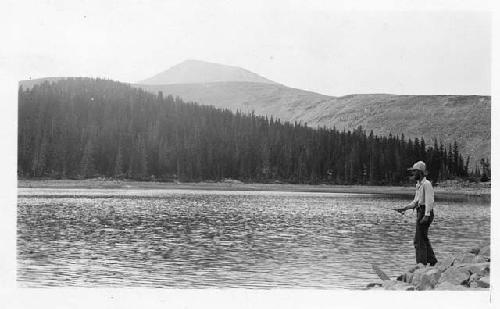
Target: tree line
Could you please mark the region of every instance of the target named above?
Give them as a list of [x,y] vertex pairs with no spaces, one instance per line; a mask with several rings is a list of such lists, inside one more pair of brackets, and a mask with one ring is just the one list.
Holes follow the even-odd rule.
[[429,178],[435,181],[468,176],[469,159],[465,160],[459,152],[457,144],[444,146],[435,140],[430,146],[422,139],[407,139],[403,136],[378,136],[361,128],[351,131],[323,128],[309,128],[306,124],[285,122],[269,117],[259,116],[191,103],[159,93],[155,95],[129,85],[104,79],[70,78],[51,83],[45,82],[28,89],[19,88],[18,155],[18,177],[46,177],[58,179],[104,177],[135,179],[139,180],[186,181],[220,180],[230,178],[250,182],[263,182],[278,181],[294,183],[371,184],[385,185],[407,183],[406,169],[418,160],[426,161],[429,171]]

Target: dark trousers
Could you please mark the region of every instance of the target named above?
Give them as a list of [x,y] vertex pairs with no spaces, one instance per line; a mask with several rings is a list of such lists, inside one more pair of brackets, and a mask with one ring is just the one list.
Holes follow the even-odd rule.
[[416,260],[417,264],[420,263],[427,265],[429,262],[431,266],[437,263],[437,260],[428,238],[428,232],[430,225],[434,219],[434,215],[433,211],[431,211],[429,219],[426,223],[421,224],[420,221],[425,215],[425,206],[421,206],[417,208],[417,212],[416,231],[415,233],[414,244],[416,252]]

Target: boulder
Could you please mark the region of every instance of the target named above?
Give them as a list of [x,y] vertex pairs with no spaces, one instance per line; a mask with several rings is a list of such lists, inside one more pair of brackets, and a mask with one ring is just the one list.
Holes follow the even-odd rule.
[[428,267],[430,268],[422,269],[418,270],[413,273],[413,277],[411,283],[415,286],[417,290],[431,290],[436,286],[439,281],[442,272],[438,268],[432,267]]
[[488,275],[490,272],[490,265],[489,261],[484,263],[476,263],[462,264],[458,266],[457,267],[457,268],[469,271],[472,274],[477,274],[481,277]]
[[473,263],[484,263],[489,261],[488,257],[487,257],[483,255],[478,255],[473,259]]
[[440,276],[439,283],[449,282],[450,284],[459,285],[466,283],[470,276],[470,272],[466,269],[462,268],[459,268],[455,266],[453,266],[449,268]]
[[436,263],[435,267],[442,271],[444,271],[454,264],[455,258],[451,256],[445,258],[440,260]]
[[468,252],[460,255],[456,258],[453,265],[462,264],[476,263],[475,258],[478,257],[474,254]]
[[422,263],[419,263],[419,264],[411,266],[407,271],[407,273],[413,273],[415,270],[425,267]]
[[481,249],[482,248],[476,247],[474,247],[467,251],[469,253],[475,254],[475,255],[479,254],[479,253]]
[[468,288],[464,286],[460,285],[456,285],[449,282],[444,282],[440,283],[433,289],[438,290],[456,291],[463,290],[468,290]]
[[387,280],[383,282],[383,286],[385,290],[395,290],[410,291],[415,290],[415,286],[414,286],[410,284],[399,281],[393,280]]
[[479,255],[481,255],[488,258],[490,257],[490,245],[489,245],[482,247],[480,250]]
[[398,276],[396,280],[399,281],[405,282],[407,283],[411,283],[413,277],[413,273],[409,272],[407,272],[403,274],[399,276]]
[[487,288],[475,287],[470,287],[466,289],[470,291],[475,291],[475,290],[479,291],[483,291],[487,290]]
[[417,268],[417,265],[415,265],[411,267],[405,272],[409,273],[413,273]]
[[367,284],[366,288],[369,289],[370,289],[378,287],[382,287],[382,283],[371,283]]
[[407,273],[405,278],[404,282],[409,283],[411,283],[413,278],[413,273]]
[[488,276],[482,277],[477,281],[476,280],[478,287],[483,288],[489,288],[490,286],[490,279],[489,274]]
[[471,283],[480,279],[480,275],[478,273],[474,273],[470,276],[469,281]]

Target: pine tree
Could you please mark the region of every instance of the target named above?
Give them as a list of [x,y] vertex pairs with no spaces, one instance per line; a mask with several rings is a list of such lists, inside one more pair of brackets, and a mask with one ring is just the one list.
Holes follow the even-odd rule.
[[113,172],[114,177],[118,177],[119,178],[123,177],[123,158],[122,154],[121,145],[120,146],[119,144],[118,149],[116,156],[114,170],[114,174]]
[[229,177],[246,181],[260,181],[279,180],[287,182],[314,183],[325,182],[343,184],[369,183],[374,184],[400,184],[406,182],[405,168],[418,160],[425,160],[436,180],[466,176],[470,162],[465,163],[457,147],[446,149],[435,140],[433,147],[427,147],[424,139],[406,140],[404,136],[377,136],[370,132],[368,136],[361,126],[353,131],[322,128],[313,129],[297,122],[291,123],[252,114],[234,113],[209,106],[203,106],[160,94],[156,96],[120,83],[96,79],[68,79],[19,90],[18,175],[60,177],[90,177],[97,175],[116,177],[124,176],[136,179],[148,179],[152,176],[166,180],[177,178],[183,181],[216,180]]
[[93,147],[90,138],[87,142],[83,151],[82,157],[80,161],[80,169],[79,173],[80,177],[87,178],[91,177],[95,175],[94,163],[92,154],[93,150]]

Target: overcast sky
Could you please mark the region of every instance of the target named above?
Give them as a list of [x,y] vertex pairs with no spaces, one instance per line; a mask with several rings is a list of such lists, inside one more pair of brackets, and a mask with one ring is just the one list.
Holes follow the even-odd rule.
[[150,77],[186,59],[196,59],[242,67],[285,85],[332,95],[359,93],[426,94],[490,94],[491,21],[489,13],[474,11],[340,11],[334,6],[304,6],[305,2],[289,1],[235,3],[231,1],[110,1],[81,1],[69,4],[65,1],[41,1],[22,6],[16,1],[7,1],[7,8],[1,12],[3,37],[12,43],[2,46],[0,64],[11,75],[23,79],[51,76],[81,76],[104,77],[127,82],[134,82]]

